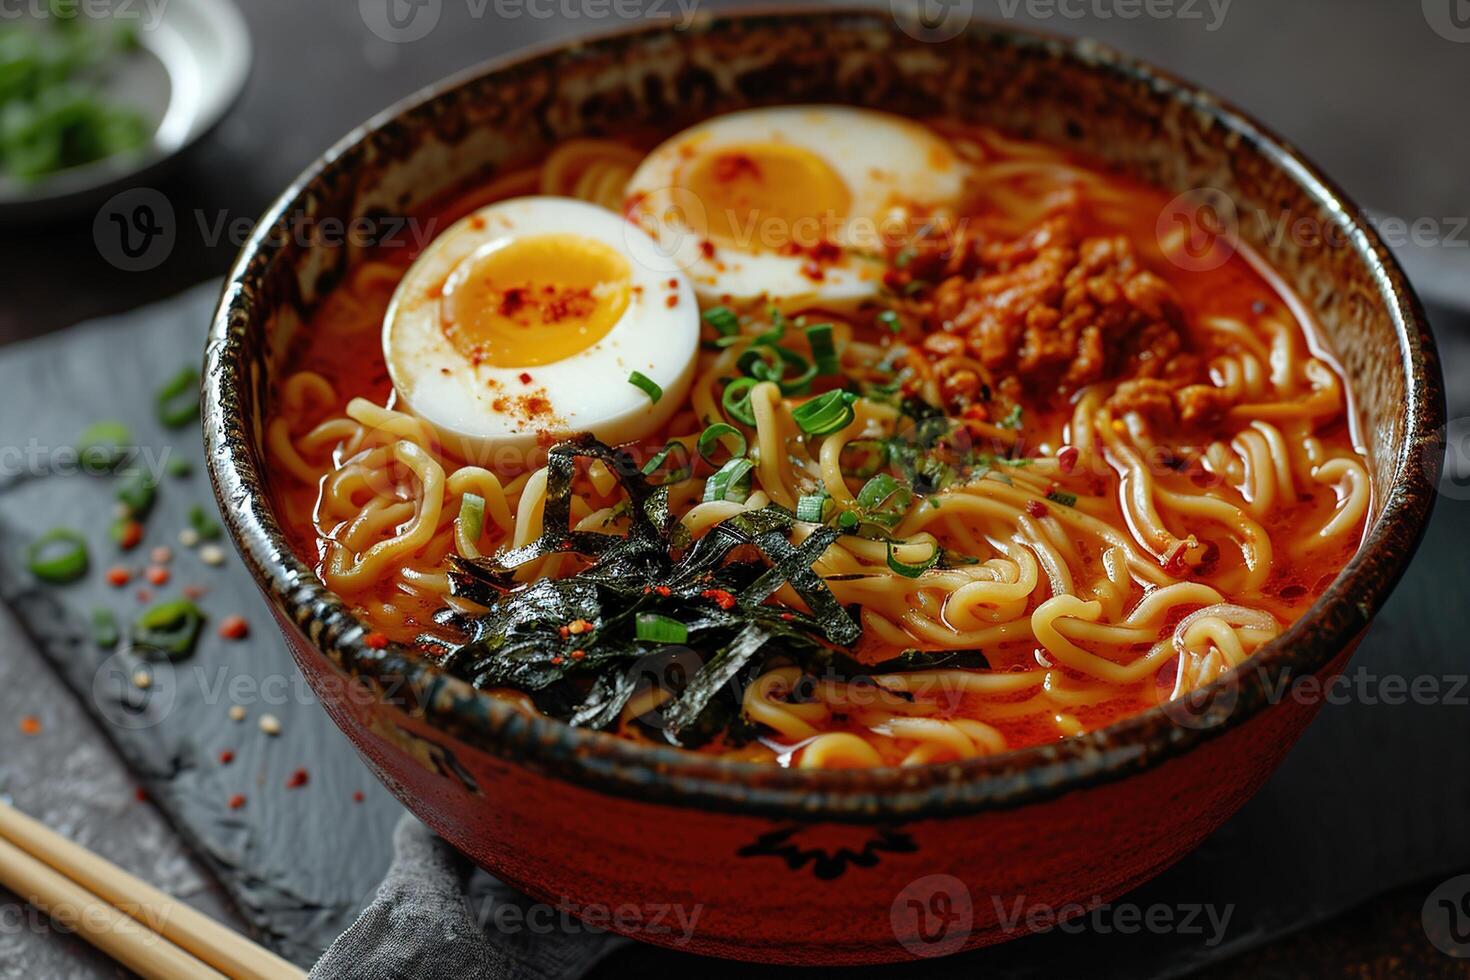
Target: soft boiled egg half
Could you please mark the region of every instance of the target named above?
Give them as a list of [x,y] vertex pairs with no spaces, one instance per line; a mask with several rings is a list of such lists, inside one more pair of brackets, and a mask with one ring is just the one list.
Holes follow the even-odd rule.
[[416,260],[398,286],[385,318],[382,340],[388,371],[401,403],[436,429],[448,450],[473,463],[506,465],[507,450],[528,455],[542,433],[588,431],[611,445],[637,440],[662,427],[683,399],[692,380],[699,339],[699,310],[688,279],[666,260],[660,265],[652,240],[616,214],[587,203],[564,198],[528,197],[504,201],[478,210],[446,229]]
[[946,140],[917,122],[875,111],[833,105],[751,109],[711,119],[673,136],[647,156],[628,184],[625,210],[630,219],[649,231],[689,275],[701,300],[707,304],[768,302],[786,310],[815,306],[841,311],[877,295],[881,282],[882,266],[873,259],[884,239],[959,203],[964,191],[966,166]]

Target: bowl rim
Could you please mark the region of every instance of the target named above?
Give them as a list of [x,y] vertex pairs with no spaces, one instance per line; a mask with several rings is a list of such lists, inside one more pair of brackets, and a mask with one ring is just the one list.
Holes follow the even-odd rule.
[[[671,33],[670,24],[641,25],[540,45],[470,67],[407,96],[352,130],[304,170],[264,213],[230,271],[209,331],[203,377],[206,460],[217,499],[237,548],[279,617],[350,677],[400,685],[411,694],[410,715],[459,742],[595,791],[671,805],[795,820],[870,823],[955,816],[1025,805],[1148,770],[1244,723],[1274,704],[1266,695],[1267,680],[1317,673],[1350,647],[1396,585],[1424,533],[1433,505],[1442,451],[1445,402],[1438,356],[1422,306],[1399,266],[1355,203],[1299,151],[1233,105],[1162,69],[1089,39],[1067,37],[975,19],[965,32],[1022,47],[1050,49],[1092,71],[1118,75],[1182,102],[1253,145],[1325,211],[1343,218],[1354,253],[1370,272],[1395,329],[1398,369],[1406,378],[1404,436],[1379,513],[1358,550],[1322,596],[1293,624],[1234,671],[1201,690],[1207,704],[1226,705],[1225,715],[1208,724],[1179,723],[1160,705],[1091,732],[986,758],[917,767],[814,771],[732,760],[667,746],[651,746],[529,714],[451,677],[421,657],[395,647],[376,649],[363,642],[369,631],[295,554],[276,520],[249,445],[255,421],[242,418],[239,388],[250,383],[241,355],[252,302],[246,284],[254,257],[280,250],[269,232],[294,211],[302,194],[370,135],[387,124],[481,78],[568,53]],[[689,31],[791,20],[868,21],[882,30],[899,30],[893,15],[870,7],[762,7],[697,16]],[[405,712],[403,704],[379,699],[373,707]]]

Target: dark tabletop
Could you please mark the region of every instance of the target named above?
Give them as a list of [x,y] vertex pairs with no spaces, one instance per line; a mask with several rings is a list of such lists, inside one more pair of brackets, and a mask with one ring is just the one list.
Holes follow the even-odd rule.
[[[174,208],[178,242],[163,264],[145,273],[124,273],[104,260],[93,238],[91,211],[36,226],[0,228],[0,343],[8,343],[167,296],[226,269],[248,224],[296,173],[343,133],[393,101],[461,67],[545,39],[594,32],[618,24],[605,10],[677,11],[674,0],[515,0],[438,0],[439,26],[414,43],[388,43],[369,30],[355,0],[247,0],[242,4],[256,52],[246,94],[222,126],[156,185]],[[1060,33],[1093,35],[1207,85],[1284,133],[1371,210],[1429,222],[1438,231],[1440,258],[1469,264],[1470,133],[1462,103],[1470,86],[1470,25],[1465,0],[1045,0],[949,0],[988,19],[1035,25]],[[0,652],[0,792],[55,815],[61,830],[228,921],[232,912],[157,814],[136,799],[127,776],[96,730],[29,650],[9,647]],[[1418,915],[1432,882],[1388,894],[1362,909],[1227,965],[1221,975],[1442,974],[1458,966],[1426,944]],[[80,944],[0,901],[0,977],[112,976],[116,971]],[[1465,322],[1449,311],[1437,310],[1436,327],[1470,377],[1470,355],[1459,357]],[[13,720],[47,704],[48,731],[22,736]],[[639,949],[621,953],[609,976],[638,966]],[[704,0],[701,10],[740,5]],[[1470,275],[1447,280],[1463,282],[1470,309]]]

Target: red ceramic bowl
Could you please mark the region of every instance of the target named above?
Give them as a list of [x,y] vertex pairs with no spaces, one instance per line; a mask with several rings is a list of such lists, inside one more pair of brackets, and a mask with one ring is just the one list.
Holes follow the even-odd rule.
[[[643,939],[724,957],[793,963],[872,963],[1002,942],[1028,929],[997,916],[1017,900],[1055,910],[1113,898],[1155,875],[1199,843],[1262,784],[1315,713],[1310,699],[1271,697],[1283,679],[1337,673],[1407,564],[1428,519],[1441,455],[1443,396],[1435,350],[1418,302],[1361,211],[1299,154],[1247,117],[1203,91],[1100,46],[975,25],[947,41],[873,11],[809,10],[700,20],[692,30],[641,29],[502,61],[449,80],[357,129],[302,175],[266,215],[232,271],[208,342],[205,404],[209,467],[232,533],[305,673],[340,727],[405,806],[482,866],[526,892]],[[436,196],[535,157],[555,140],[653,122],[666,127],[755,103],[848,102],[906,114],[955,116],[1068,146],[1173,191],[1220,188],[1241,208],[1288,214],[1342,232],[1317,248],[1261,237],[1274,223],[1242,221],[1238,230],[1310,304],[1339,356],[1356,400],[1376,488],[1365,546],[1305,616],[1192,706],[1162,707],[1077,738],[964,763],[864,771],[797,772],[648,747],[524,714],[480,694],[409,651],[366,647],[363,626],[292,552],[273,513],[261,457],[270,386],[294,331],[357,258],[351,249],[299,240],[291,221],[409,212]]]

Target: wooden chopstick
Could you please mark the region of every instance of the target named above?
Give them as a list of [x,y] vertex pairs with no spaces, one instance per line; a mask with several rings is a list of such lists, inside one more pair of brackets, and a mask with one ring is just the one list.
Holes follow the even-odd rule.
[[[152,950],[166,945],[205,972],[157,973],[166,977],[226,976],[243,980],[291,980],[306,977],[298,967],[125,871],[10,806],[0,803],[0,845],[13,860],[0,861],[0,870],[7,874],[13,864],[22,878],[37,881],[36,885],[18,888],[5,876],[0,881],[49,913],[43,902],[62,900],[79,901],[84,896],[94,904],[105,904],[119,915],[144,928],[138,938]],[[53,874],[45,877],[13,859],[17,851],[46,866]],[[139,973],[151,976],[156,974],[124,960],[84,931],[83,936]],[[50,891],[40,886],[60,886],[64,882],[76,891]],[[129,935],[125,926],[117,935]]]
[[119,963],[142,976],[159,980],[195,980],[199,978],[225,978],[221,974],[143,925],[5,839],[0,839],[0,882],[22,898],[57,920],[75,928],[77,934]]

